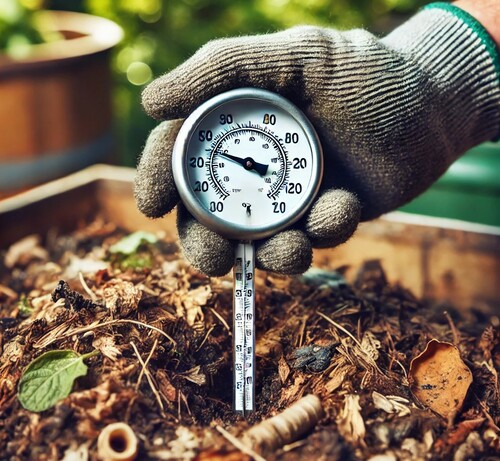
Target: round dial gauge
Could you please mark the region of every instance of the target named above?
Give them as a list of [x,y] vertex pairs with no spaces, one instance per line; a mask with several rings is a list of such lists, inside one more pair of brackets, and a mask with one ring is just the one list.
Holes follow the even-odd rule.
[[202,223],[225,237],[242,240],[253,240],[270,236],[297,221],[305,212],[312,202],[319,188],[323,167],[321,146],[314,128],[302,112],[285,98],[268,91],[252,88],[243,88],[220,94],[201,105],[186,119],[177,137],[172,158],[174,178],[182,200],[192,215]]

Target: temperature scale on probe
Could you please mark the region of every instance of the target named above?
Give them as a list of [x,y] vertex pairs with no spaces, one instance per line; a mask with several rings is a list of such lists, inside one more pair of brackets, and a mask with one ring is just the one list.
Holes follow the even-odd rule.
[[318,137],[311,123],[299,109],[286,99],[272,92],[254,88],[241,88],[218,95],[199,106],[185,121],[179,132],[174,148],[172,159],[174,179],[183,203],[192,215],[208,228],[229,239],[237,240],[234,269],[233,344],[234,374],[234,409],[243,415],[255,409],[255,291],[254,282],[255,254],[253,241],[274,235],[299,220],[311,204],[319,188],[323,170],[322,150]]

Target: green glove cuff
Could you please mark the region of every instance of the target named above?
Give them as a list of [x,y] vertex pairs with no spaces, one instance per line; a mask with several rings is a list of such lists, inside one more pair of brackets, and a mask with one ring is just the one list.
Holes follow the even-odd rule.
[[[466,11],[452,4],[443,2],[437,2],[424,6],[422,10],[440,9],[448,12],[462,21],[477,35],[484,46],[487,52],[490,56],[495,70],[499,87],[500,85],[500,52],[496,44],[488,32],[482,25],[482,24]],[[495,141],[500,141],[500,132],[494,140]]]
[[451,4],[438,2],[429,5],[381,41],[390,48],[404,55],[419,69],[425,73],[431,85],[439,89],[441,95],[446,95],[444,111],[451,117],[455,114],[462,114],[462,126],[455,124],[453,131],[448,133],[449,142],[456,145],[455,152],[466,150],[486,140],[491,140],[500,135],[500,58],[495,43],[481,24],[465,11]]
[[452,4],[443,2],[436,2],[425,6],[422,10],[426,10],[438,8],[446,11],[461,19],[479,38],[483,44],[486,50],[491,57],[497,76],[500,82],[500,54],[498,48],[492,38],[480,22],[479,22],[466,11]]

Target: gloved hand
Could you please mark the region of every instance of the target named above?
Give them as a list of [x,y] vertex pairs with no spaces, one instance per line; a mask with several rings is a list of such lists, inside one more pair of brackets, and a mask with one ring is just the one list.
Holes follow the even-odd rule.
[[[369,220],[404,204],[428,188],[458,156],[473,146],[497,136],[500,131],[500,96],[498,55],[492,40],[477,22],[463,11],[448,4],[436,4],[425,9],[381,40],[361,29],[345,32],[315,27],[298,27],[274,34],[217,40],[207,44],[182,65],[151,83],[143,92],[143,104],[148,114],[163,122],[150,135],[139,164],[135,187],[135,194],[139,209],[148,217],[159,217],[170,211],[179,201],[171,170],[171,154],[174,141],[183,119],[202,102],[219,93],[238,87],[258,87],[280,93],[302,109],[316,128],[323,146],[325,169],[320,194],[305,218],[293,227],[257,244],[256,257],[257,267],[275,272],[292,274],[306,271],[312,261],[312,247],[332,247],[350,238],[360,220]],[[202,226],[180,205],[178,212],[178,231],[185,256],[196,268],[212,276],[223,275],[232,268],[234,244]]]

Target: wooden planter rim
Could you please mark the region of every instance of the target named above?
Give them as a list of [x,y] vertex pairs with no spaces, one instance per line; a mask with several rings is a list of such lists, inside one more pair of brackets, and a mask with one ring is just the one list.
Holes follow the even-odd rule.
[[38,11],[37,19],[45,31],[57,31],[75,38],[66,39],[32,46],[28,56],[21,59],[14,59],[5,55],[0,55],[0,78],[6,76],[35,69],[37,70],[48,66],[52,66],[54,62],[69,63],[89,55],[107,51],[119,43],[123,36],[123,32],[120,26],[110,20],[100,17],[82,13],[63,11]]

